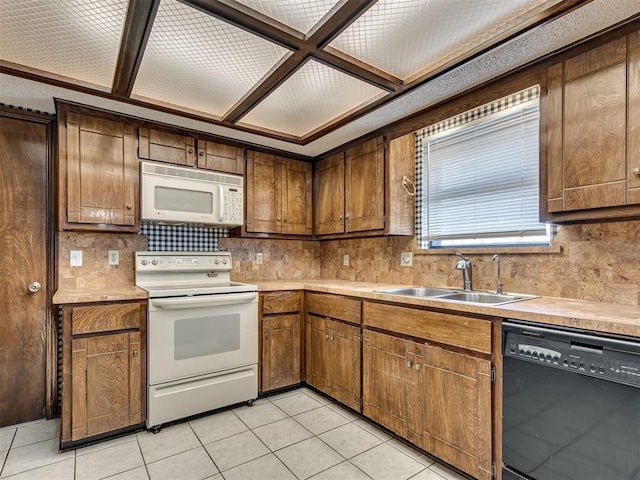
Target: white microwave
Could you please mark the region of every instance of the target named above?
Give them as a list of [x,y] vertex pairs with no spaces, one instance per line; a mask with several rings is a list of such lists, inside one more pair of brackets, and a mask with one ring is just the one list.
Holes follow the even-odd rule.
[[187,223],[226,227],[242,226],[243,222],[243,177],[239,176],[193,168],[186,168],[150,162],[140,162],[141,176],[141,220],[172,224],[182,224]]

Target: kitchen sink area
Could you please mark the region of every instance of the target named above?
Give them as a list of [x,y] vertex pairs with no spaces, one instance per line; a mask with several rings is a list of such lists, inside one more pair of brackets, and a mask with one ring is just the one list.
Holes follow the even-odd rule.
[[473,303],[487,305],[500,305],[537,298],[539,296],[522,294],[499,294],[490,292],[478,291],[471,291],[443,288],[436,288],[420,286],[410,287],[392,289],[376,290],[377,293],[425,298],[436,300],[444,300],[467,303]]

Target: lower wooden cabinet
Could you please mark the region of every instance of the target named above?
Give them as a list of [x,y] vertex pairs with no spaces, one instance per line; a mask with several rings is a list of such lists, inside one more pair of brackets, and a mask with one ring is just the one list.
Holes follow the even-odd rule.
[[307,319],[307,341],[306,345],[307,355],[307,383],[323,391],[342,403],[356,410],[360,410],[361,387],[360,380],[361,363],[360,358],[360,327],[308,314]]
[[261,294],[260,323],[260,391],[267,391],[299,383],[301,379],[301,325],[300,316],[302,296],[301,291],[278,291]]
[[115,303],[84,305],[63,305],[63,339],[62,344],[63,358],[61,447],[100,435],[142,424],[146,418],[146,302],[119,302]]

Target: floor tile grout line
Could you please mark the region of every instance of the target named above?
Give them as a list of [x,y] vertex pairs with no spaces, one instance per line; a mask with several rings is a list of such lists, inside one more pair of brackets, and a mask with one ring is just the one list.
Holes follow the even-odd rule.
[[6,451],[7,453],[4,459],[3,460],[2,466],[0,469],[0,477],[1,477],[5,467],[11,451],[12,446],[15,440],[15,438],[17,434],[18,427],[15,427],[13,434],[9,443],[9,445]]

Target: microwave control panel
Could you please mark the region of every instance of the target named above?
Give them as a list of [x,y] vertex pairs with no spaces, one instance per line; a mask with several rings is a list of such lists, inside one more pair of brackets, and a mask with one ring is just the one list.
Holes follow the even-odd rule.
[[224,222],[227,224],[232,224],[243,225],[243,189],[236,187],[225,187],[224,194]]

